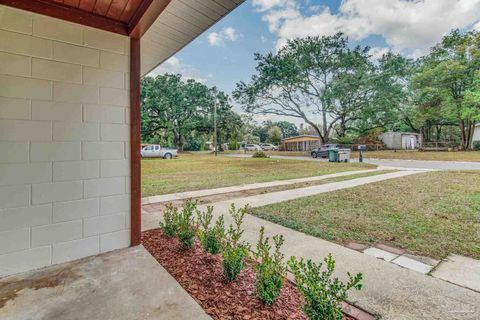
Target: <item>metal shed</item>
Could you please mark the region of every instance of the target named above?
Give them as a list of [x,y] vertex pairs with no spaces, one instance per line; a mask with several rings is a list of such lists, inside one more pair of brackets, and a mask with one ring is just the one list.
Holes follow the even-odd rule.
[[418,133],[412,132],[385,132],[379,136],[379,139],[386,145],[388,149],[416,150],[422,147],[422,135]]

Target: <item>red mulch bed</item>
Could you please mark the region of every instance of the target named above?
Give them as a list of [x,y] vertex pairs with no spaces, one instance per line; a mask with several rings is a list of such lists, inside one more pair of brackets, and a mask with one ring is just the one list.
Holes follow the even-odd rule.
[[[301,310],[301,299],[297,290],[292,282],[286,281],[279,297],[271,307],[266,307],[255,295],[255,275],[249,262],[235,281],[229,282],[224,278],[222,271],[222,259],[220,255],[212,255],[204,252],[197,243],[192,249],[183,252],[177,239],[164,236],[160,228],[142,232],[142,242],[145,247],[155,258],[182,286],[202,307],[213,319],[246,319],[269,319],[273,320],[288,319],[307,319]],[[345,316],[345,320],[354,320],[354,318]]]

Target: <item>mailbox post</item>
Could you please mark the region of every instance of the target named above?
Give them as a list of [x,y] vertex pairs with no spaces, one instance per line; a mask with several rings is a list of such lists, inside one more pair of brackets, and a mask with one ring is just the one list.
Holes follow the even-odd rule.
[[366,145],[358,145],[359,157],[359,162],[363,162],[363,152],[366,151]]

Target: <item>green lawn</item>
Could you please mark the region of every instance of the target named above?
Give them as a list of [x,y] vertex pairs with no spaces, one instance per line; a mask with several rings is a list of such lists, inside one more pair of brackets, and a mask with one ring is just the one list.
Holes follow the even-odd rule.
[[172,160],[156,159],[148,159],[142,160],[142,196],[147,196],[219,187],[238,185],[244,184],[322,175],[331,173],[376,168],[372,165],[354,163],[342,164],[321,162],[275,159],[238,158],[222,156],[182,154],[177,158]]
[[439,259],[446,257],[450,253],[460,254],[480,259],[480,171],[471,172],[432,172],[374,183],[359,187],[333,192],[253,209],[252,213],[258,216],[282,225],[328,240],[343,244],[349,241],[355,241],[370,244],[380,241],[388,241],[413,253]]

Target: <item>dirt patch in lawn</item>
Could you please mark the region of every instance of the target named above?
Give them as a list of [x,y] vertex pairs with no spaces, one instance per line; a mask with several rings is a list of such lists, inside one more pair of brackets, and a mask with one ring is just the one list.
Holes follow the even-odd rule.
[[[274,320],[281,319],[307,319],[301,310],[302,301],[298,292],[292,282],[286,280],[280,296],[271,307],[266,307],[255,295],[255,275],[249,262],[235,281],[229,282],[224,278],[222,271],[222,260],[220,256],[205,253],[198,245],[188,251],[182,251],[177,239],[165,237],[160,229],[154,229],[142,233],[142,242],[145,247],[155,258],[182,286],[202,307],[213,319],[270,319]],[[353,317],[345,316],[344,319],[353,320]]]

